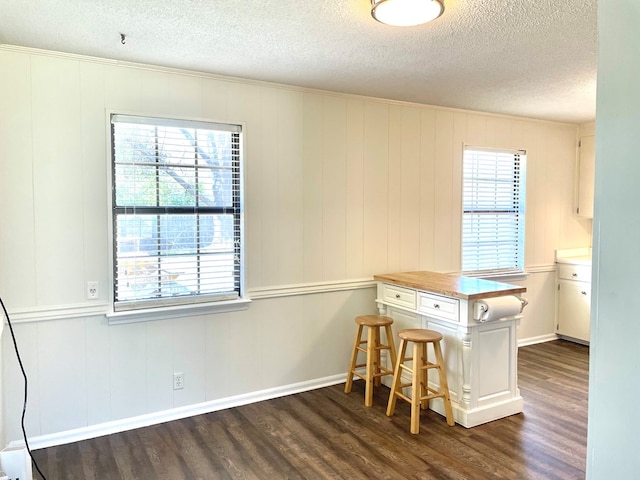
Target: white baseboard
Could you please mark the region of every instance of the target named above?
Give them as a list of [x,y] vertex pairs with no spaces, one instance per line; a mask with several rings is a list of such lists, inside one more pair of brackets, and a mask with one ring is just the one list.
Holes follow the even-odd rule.
[[[346,373],[326,377],[312,380],[214,400],[202,403],[124,419],[61,432],[33,437],[29,437],[29,446],[34,450],[71,443],[157,424],[244,405],[329,386],[346,382]],[[17,440],[9,443],[10,448],[24,447],[24,440]]]
[[[457,402],[451,401],[455,422],[466,428],[471,428],[476,426],[523,412],[524,406],[524,402],[523,397],[519,396],[511,398],[499,402],[469,410],[462,409]],[[431,400],[429,408],[445,417],[444,405],[441,398]]]
[[[346,373],[335,375],[312,380],[214,400],[201,403],[143,415],[55,433],[33,437],[29,438],[29,446],[34,450],[71,443],[157,424],[253,403],[320,388],[345,382]],[[555,333],[518,340],[518,347],[556,340],[558,337]],[[21,448],[25,446],[23,440],[15,440],[8,444],[8,448]]]
[[531,337],[518,340],[518,347],[521,347],[541,343],[557,340],[559,336],[553,333],[551,334],[547,334],[535,337]]

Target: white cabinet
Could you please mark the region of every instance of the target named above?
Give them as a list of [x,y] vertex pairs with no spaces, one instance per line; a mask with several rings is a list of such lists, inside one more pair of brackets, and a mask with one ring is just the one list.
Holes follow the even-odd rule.
[[392,325],[392,329],[396,335],[400,330],[422,328],[422,322],[420,316],[417,314],[412,312],[408,312],[398,308],[388,307],[386,314],[394,319],[394,324]]
[[[517,386],[517,327],[520,315],[484,322],[474,318],[475,303],[490,298],[523,293],[525,288],[478,279],[426,272],[405,273],[374,276],[379,281],[377,301],[380,314],[390,316],[395,320],[392,327],[398,344],[397,331],[408,328],[426,328],[440,332],[443,336],[442,346],[455,422],[468,428],[521,412],[523,408],[523,401]],[[430,408],[444,416],[444,409],[440,399],[430,402]],[[421,280],[413,287],[411,282],[389,283],[397,277]],[[438,388],[439,379],[429,371],[429,383]],[[430,361],[434,352],[428,348]],[[383,380],[389,386],[390,377]]]
[[[439,332],[443,335],[442,351],[450,393],[451,401],[457,404],[461,403],[462,399],[458,395],[462,390],[462,379],[460,363],[461,352],[458,337],[458,330],[456,325],[452,325],[447,322],[441,321],[435,318],[423,317],[423,323],[420,328],[425,328]],[[440,389],[440,385],[438,373],[435,369],[431,369],[428,374],[429,383],[433,384],[436,389]],[[444,412],[444,406],[441,399],[431,401],[437,404],[435,410]],[[432,348],[428,348],[428,356],[430,362],[435,362],[435,356]]]
[[589,342],[590,336],[591,271],[590,265],[576,265],[559,263],[558,267],[557,304],[557,334],[584,342]]
[[591,135],[581,137],[579,143],[579,157],[578,180],[578,202],[577,213],[579,217],[593,218],[594,202],[594,184],[595,162],[595,136]]

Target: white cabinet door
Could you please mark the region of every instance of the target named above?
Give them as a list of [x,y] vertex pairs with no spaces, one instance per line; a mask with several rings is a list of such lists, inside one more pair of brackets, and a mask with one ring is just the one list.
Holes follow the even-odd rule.
[[[423,317],[423,327],[428,329],[437,331],[443,335],[443,340],[441,343],[442,352],[446,370],[447,380],[452,400],[458,402],[460,393],[461,383],[459,360],[460,354],[458,349],[459,343],[457,332],[457,326],[453,325],[427,317]],[[437,371],[433,369],[429,371],[429,382],[435,385],[439,388],[439,379]],[[434,362],[435,358],[432,346],[428,348],[428,355],[429,361]]]
[[388,315],[394,319],[392,329],[396,337],[395,339],[396,343],[400,343],[397,337],[398,332],[403,329],[409,329],[422,328],[422,323],[420,318],[417,314],[390,307],[388,307]]
[[583,136],[580,141],[578,196],[578,217],[593,218],[594,200],[594,184],[595,162],[595,136]]
[[[395,308],[391,306],[387,306],[387,315],[393,318],[392,330],[394,334],[394,341],[396,349],[398,351],[400,341],[398,334],[399,330],[422,328],[422,324],[421,317],[415,313],[409,312]],[[385,359],[384,361],[387,368],[393,370],[394,366],[392,365],[389,357],[385,355]],[[391,376],[384,376],[382,382],[391,388]],[[410,395],[410,389],[404,389],[405,395]],[[406,378],[402,383],[406,383],[410,380]],[[408,364],[413,365],[410,361]]]
[[589,341],[590,337],[590,306],[591,300],[590,287],[590,283],[560,279],[559,281],[558,302],[558,324],[557,333],[566,336],[585,341]]

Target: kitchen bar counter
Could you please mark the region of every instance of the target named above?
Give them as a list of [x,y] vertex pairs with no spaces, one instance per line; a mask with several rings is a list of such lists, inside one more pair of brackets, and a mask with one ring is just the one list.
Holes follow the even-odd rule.
[[375,280],[381,281],[451,297],[468,300],[483,298],[490,298],[522,293],[526,291],[526,288],[503,283],[465,276],[425,271],[373,275]]
[[[524,404],[517,385],[517,327],[521,317],[520,311],[526,303],[519,297],[527,288],[514,285],[455,275],[424,271],[373,275],[377,285],[377,303],[380,314],[390,316],[394,319],[393,330],[396,335],[399,330],[410,328],[426,328],[440,332],[443,336],[443,351],[452,403],[456,423],[468,428],[511,415],[522,412]],[[488,320],[480,316],[481,306],[499,304],[506,300],[509,304],[517,304],[517,311],[503,318],[501,314]],[[430,408],[439,413],[445,414],[441,399],[435,399],[430,402]],[[438,379],[430,374],[428,382],[437,388]]]

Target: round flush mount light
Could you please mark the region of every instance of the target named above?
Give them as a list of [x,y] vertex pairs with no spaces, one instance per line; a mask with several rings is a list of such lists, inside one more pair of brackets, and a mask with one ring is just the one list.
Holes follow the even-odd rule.
[[444,11],[444,5],[442,0],[371,0],[372,7],[371,14],[374,19],[382,23],[394,26],[413,26],[423,24],[438,18]]

